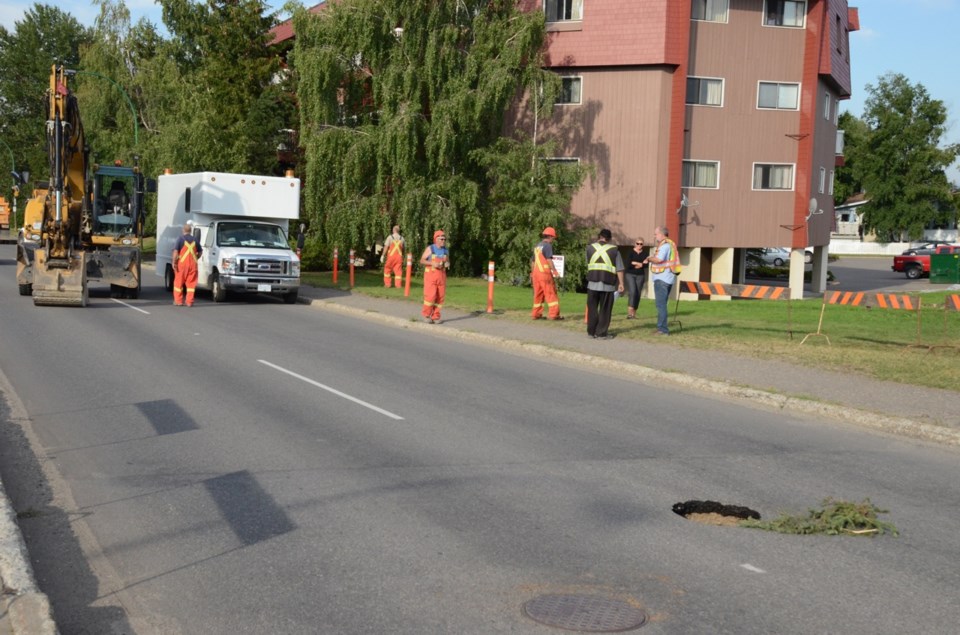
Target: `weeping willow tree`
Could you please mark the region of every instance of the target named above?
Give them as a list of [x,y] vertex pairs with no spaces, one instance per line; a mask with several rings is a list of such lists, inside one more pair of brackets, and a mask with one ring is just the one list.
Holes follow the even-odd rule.
[[530,251],[544,225],[554,225],[564,241],[570,198],[584,177],[580,165],[543,161],[553,153],[549,143],[535,144],[531,138],[503,137],[506,114],[521,94],[536,95],[541,117],[548,114],[559,89],[559,78],[543,69],[544,17],[541,12],[520,13],[514,0],[340,0],[313,14],[301,9],[293,18],[297,40],[290,60],[297,75],[301,122],[300,142],[304,152],[305,206],[314,241],[333,247],[367,249],[383,238],[393,224],[399,224],[414,252],[418,255],[438,227],[446,230],[456,273],[475,274],[485,270],[487,259],[498,260],[498,272],[518,280],[528,274]]

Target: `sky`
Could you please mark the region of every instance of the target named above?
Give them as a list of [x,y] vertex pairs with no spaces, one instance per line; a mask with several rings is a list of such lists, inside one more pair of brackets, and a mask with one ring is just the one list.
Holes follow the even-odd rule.
[[[852,86],[852,97],[842,103],[842,108],[859,117],[863,115],[867,84],[876,84],[879,77],[889,72],[904,74],[913,84],[923,84],[931,98],[943,101],[948,113],[948,130],[942,141],[946,143],[960,143],[960,83],[954,66],[960,58],[960,38],[956,33],[960,20],[960,0],[849,0],[850,5],[859,9],[861,30],[850,34]],[[99,9],[92,2],[69,0],[44,0],[46,4],[59,6],[87,25],[92,25]],[[12,32],[15,24],[34,3],[20,0],[0,0],[0,24]],[[160,26],[160,7],[151,0],[126,0],[135,20],[142,16]],[[950,180],[960,186],[960,163],[956,163],[947,171]],[[267,2],[278,11],[283,5],[283,0]],[[307,0],[303,4],[310,7],[320,0]]]

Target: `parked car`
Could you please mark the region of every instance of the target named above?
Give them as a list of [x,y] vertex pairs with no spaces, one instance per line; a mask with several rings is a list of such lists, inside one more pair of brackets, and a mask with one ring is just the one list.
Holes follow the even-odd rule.
[[[785,266],[790,262],[791,251],[786,248],[760,248],[747,250],[747,258],[748,264],[779,267]],[[813,259],[813,252],[805,249],[804,264],[810,264]]]
[[933,253],[939,245],[948,245],[953,244],[949,241],[927,241],[911,247],[903,251],[901,255],[929,255]]

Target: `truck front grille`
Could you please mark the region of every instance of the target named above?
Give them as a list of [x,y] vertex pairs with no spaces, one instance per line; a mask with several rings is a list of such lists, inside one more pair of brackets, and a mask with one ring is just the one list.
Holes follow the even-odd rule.
[[288,275],[289,271],[290,262],[287,260],[263,258],[240,259],[240,272],[249,275],[261,275],[265,276],[276,275]]

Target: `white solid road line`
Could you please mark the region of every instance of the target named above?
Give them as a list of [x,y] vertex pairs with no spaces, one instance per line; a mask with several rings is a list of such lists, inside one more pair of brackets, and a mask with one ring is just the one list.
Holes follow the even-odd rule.
[[114,298],[110,299],[115,302],[124,306],[140,312],[148,315],[151,314],[147,311]]
[[330,387],[267,361],[260,359],[258,362],[282,372],[348,400],[375,411],[396,420],[403,420],[404,418],[400,416]]
[[766,571],[747,563],[739,565],[743,568],[749,571],[757,573],[766,573]]

